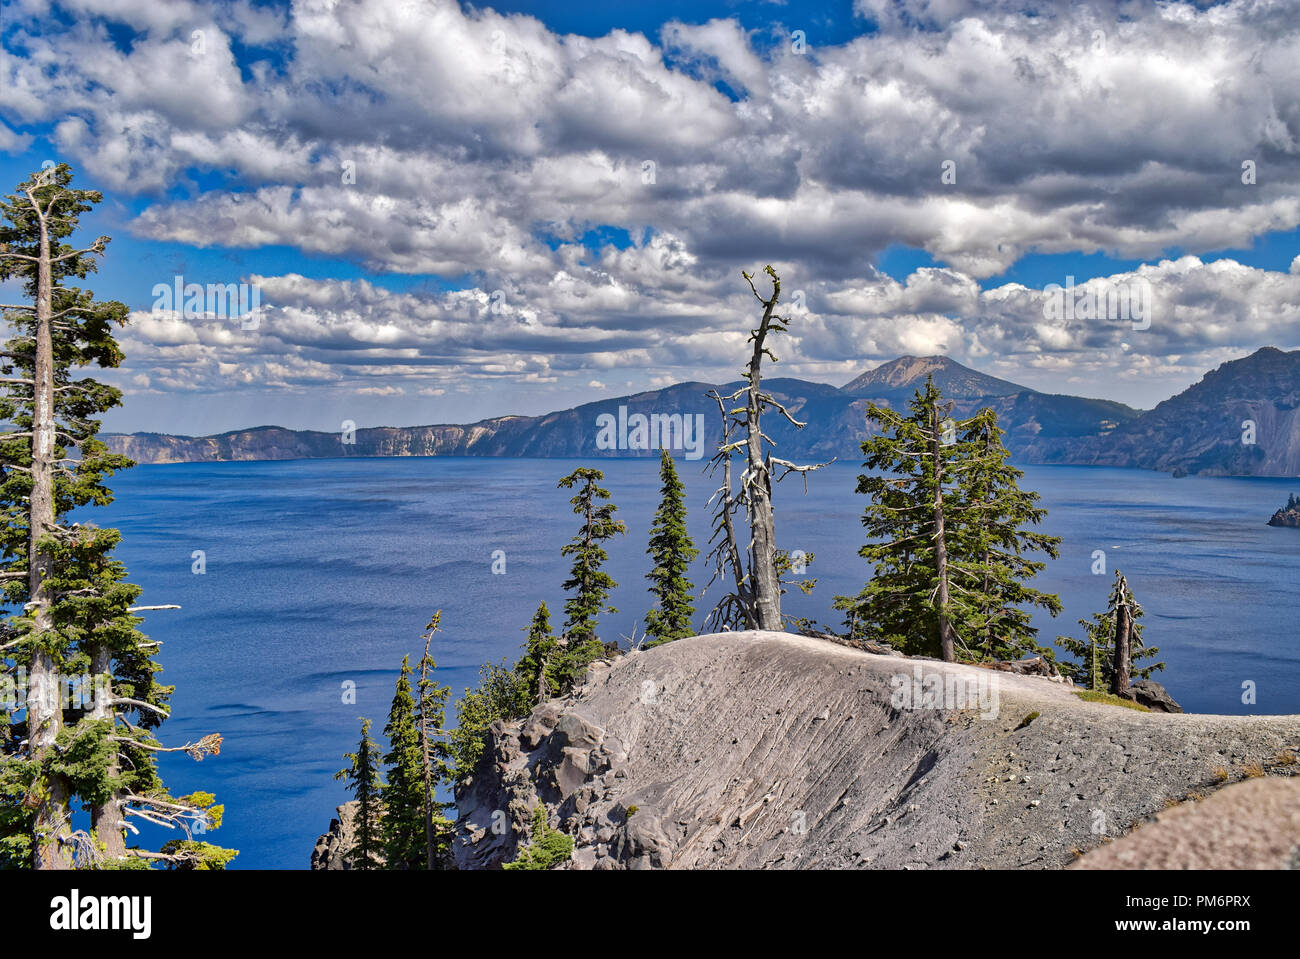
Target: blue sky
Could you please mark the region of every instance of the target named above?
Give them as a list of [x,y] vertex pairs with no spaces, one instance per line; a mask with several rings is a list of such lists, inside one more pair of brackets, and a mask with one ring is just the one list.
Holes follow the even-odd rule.
[[[12,185],[47,160],[67,161],[107,199],[85,226],[115,238],[93,289],[132,308],[125,367],[111,375],[128,393],[108,427],[203,433],[270,422],[297,427],[462,422],[509,412],[533,412],[690,379],[729,380],[740,364],[752,303],[738,271],[775,263],[799,303],[780,373],[839,384],[895,355],[938,353],[1032,387],[1154,405],[1220,363],[1266,345],[1296,349],[1300,269],[1293,273],[1300,223],[1297,28],[1280,4],[1126,5],[1122,20],[1111,5],[928,2],[770,3],[496,4],[346,0],[338,5],[136,0],[6,0],[0,38],[0,179]],[[179,274],[186,282],[255,284],[265,310],[255,331],[230,316],[172,312],[152,291]],[[1047,287],[1072,282],[1151,293],[1150,324],[1123,317],[1053,320],[1043,306]]]

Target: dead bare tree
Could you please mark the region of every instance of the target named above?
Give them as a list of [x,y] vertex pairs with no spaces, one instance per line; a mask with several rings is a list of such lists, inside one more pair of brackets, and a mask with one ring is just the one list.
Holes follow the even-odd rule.
[[1108,613],[1114,615],[1114,636],[1112,686],[1111,693],[1120,696],[1125,696],[1131,684],[1133,637],[1133,627],[1137,604],[1128,587],[1126,578],[1116,569],[1116,582],[1112,592],[1111,603]]
[[[768,333],[787,332],[789,319],[775,313],[781,290],[781,280],[771,265],[764,268],[772,283],[772,292],[766,299],[757,291],[752,273],[741,272],[763,309],[759,325],[750,333],[751,355],[743,376],[746,385],[725,396],[714,390],[707,394],[717,402],[722,421],[722,438],[707,470],[711,477],[721,470],[722,482],[709,501],[716,502],[708,559],[713,569],[709,582],[731,580],[731,589],[716,603],[707,620],[711,628],[781,630],[783,623],[780,600],[781,588],[772,503],[773,468],[781,469],[776,482],[795,472],[806,478],[808,473],[829,464],[801,465],[773,456],[763,443],[775,447],[775,442],[762,431],[762,414],[771,406],[798,430],[807,425],[795,419],[771,394],[762,390],[762,361],[765,356],[777,363],[778,358],[767,346]],[[750,535],[742,557],[736,522],[741,510]],[[737,485],[733,486],[732,457],[744,459]]]

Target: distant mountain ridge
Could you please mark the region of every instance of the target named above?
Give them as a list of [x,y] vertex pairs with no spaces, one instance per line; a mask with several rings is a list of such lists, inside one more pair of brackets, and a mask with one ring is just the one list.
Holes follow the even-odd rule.
[[[1130,466],[1211,474],[1282,475],[1300,472],[1300,353],[1266,348],[1209,373],[1194,386],[1145,413],[1114,401],[1044,393],[987,375],[942,356],[904,356],[867,371],[840,388],[792,378],[771,378],[763,384],[806,428],[798,431],[776,415],[764,420],[783,457],[857,460],[867,432],[865,417],[867,402],[901,407],[929,375],[954,404],[954,415],[961,418],[986,405],[996,411],[1013,459],[1022,463]],[[634,434],[638,418],[688,417],[704,431],[694,438],[703,459],[711,455],[721,433],[717,405],[707,397],[711,384],[688,382],[535,416],[500,416],[468,424],[358,428],[348,444],[340,432],[305,431],[266,426],[201,437],[146,433],[104,435],[110,448],[143,463],[386,456],[622,457],[655,455],[655,450],[600,445],[598,423],[615,424],[622,439]],[[1253,421],[1255,444],[1241,442],[1244,420]],[[725,392],[740,387],[739,382],[718,387]]]
[[1293,476],[1300,472],[1300,350],[1287,352],[1267,346],[1246,357],[1224,363],[1189,388],[1115,430],[1105,443],[1091,442],[1074,451],[1071,463],[1126,466],[1209,475]]
[[947,399],[967,399],[991,396],[1008,396],[1028,391],[1025,387],[972,370],[944,356],[915,357],[908,354],[862,374],[841,388],[841,392],[853,397],[876,399],[898,396],[904,399],[910,398],[914,390],[929,376]]

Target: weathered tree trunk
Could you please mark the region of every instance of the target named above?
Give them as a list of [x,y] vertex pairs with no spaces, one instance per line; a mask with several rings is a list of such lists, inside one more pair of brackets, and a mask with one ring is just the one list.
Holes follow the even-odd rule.
[[429,741],[427,729],[422,721],[422,739],[424,794],[424,811],[426,840],[427,868],[431,871],[435,869],[435,853],[436,845],[433,818],[434,792],[432,782],[431,765]]
[[[587,484],[588,498],[585,515],[582,583],[580,587],[580,595],[590,595],[591,583],[590,551],[592,546],[592,531],[594,504],[594,494],[591,490],[594,484],[588,479]],[[578,638],[584,640],[595,639],[595,634],[591,631],[587,631]]]
[[[721,496],[719,515],[723,539],[718,548],[720,559],[732,572],[734,583],[734,595],[744,621],[742,625],[746,628],[756,628],[750,587],[741,560],[732,514],[733,503],[731,458],[729,454],[722,456],[723,484],[719,491]],[[719,406],[722,413],[724,445],[729,441],[731,421],[720,397]]]
[[1127,600],[1128,591],[1125,577],[1117,575],[1117,587],[1118,599],[1115,606],[1115,636],[1112,693],[1123,696],[1129,688],[1131,679],[1132,655],[1131,635],[1132,631],[1132,613]]
[[[33,398],[32,451],[32,486],[29,502],[29,602],[33,608],[34,631],[38,636],[53,630],[52,598],[44,581],[51,559],[37,544],[55,532],[54,476],[55,460],[54,360],[52,336],[52,261],[46,215],[31,193],[27,194],[39,219],[38,280],[37,284]],[[71,850],[63,842],[70,833],[70,789],[63,776],[50,775],[36,781],[34,868],[73,868]],[[62,727],[62,688],[52,655],[36,645],[32,656],[27,706],[30,753],[38,763],[49,754]]]
[[[710,541],[723,537],[708,555],[715,564],[715,579],[729,566],[736,583],[734,592],[724,597],[707,619],[725,629],[737,623],[748,629],[781,630],[781,587],[772,502],[773,466],[786,470],[778,480],[794,471],[804,475],[827,464],[801,466],[765,452],[763,442],[775,445],[763,435],[761,419],[765,406],[772,405],[797,429],[804,428],[772,395],[762,392],[761,366],[764,355],[777,359],[765,346],[768,333],[785,331],[787,319],[774,314],[781,287],[780,278],[769,264],[765,271],[773,283],[772,295],[766,299],[756,290],[751,273],[741,272],[764,309],[758,327],[751,331],[752,354],[746,372],[747,385],[724,397],[716,391],[709,393],[718,403],[723,422],[722,441],[711,462],[709,473],[721,464],[725,481],[715,495],[721,497]],[[737,537],[730,512],[738,497],[745,505],[749,539],[746,549],[747,568],[742,567]],[[732,496],[730,457],[744,445],[745,462],[738,493]],[[743,422],[740,409],[727,406],[745,394]],[[745,440],[732,442],[732,430],[744,427]]]
[[[127,855],[125,841],[126,826],[121,793],[116,791],[109,801],[93,807],[91,811],[92,832],[103,847],[103,855],[108,859],[123,859]],[[112,654],[105,646],[99,645],[92,648],[90,655],[90,671],[93,683],[93,705],[89,713],[91,720],[106,720],[115,724],[115,710],[112,704]],[[108,769],[108,775],[115,778],[120,772],[120,767],[114,762]]]
[[776,566],[776,552],[771,490],[770,464],[762,447],[761,415],[763,403],[761,397],[761,365],[765,339],[780,292],[780,282],[774,278],[772,295],[765,303],[764,311],[749,367],[749,381],[747,395],[747,468],[745,481],[751,484],[747,498],[748,512],[747,518],[751,536],[750,553],[751,586],[756,627],[763,630],[780,630],[782,626],[779,577]]
[[944,477],[941,444],[940,425],[936,410],[931,426],[930,444],[933,461],[935,488],[933,506],[934,543],[937,578],[936,602],[938,609],[939,635],[942,661],[955,662],[954,630],[949,617],[949,603],[948,562],[943,504],[943,481]]
[[432,767],[429,722],[426,712],[426,699],[429,688],[428,663],[432,632],[426,638],[425,652],[420,664],[420,681],[417,687],[419,691],[418,712],[423,777],[427,867],[431,871],[435,869],[435,838],[433,820],[434,792],[432,780]]

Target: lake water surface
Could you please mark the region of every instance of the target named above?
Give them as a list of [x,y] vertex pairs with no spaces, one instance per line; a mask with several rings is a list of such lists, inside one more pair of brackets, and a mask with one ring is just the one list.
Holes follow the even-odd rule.
[[[116,476],[117,503],[93,513],[93,522],[120,527],[125,537],[118,553],[149,604],[180,603],[183,610],[151,613],[144,627],[162,646],[163,680],[178,686],[163,740],[173,744],[217,730],[226,737],[221,755],[198,764],[176,754],[163,757],[164,777],[175,795],[206,789],[227,805],[225,826],[208,838],[242,851],[233,867],[306,868],[314,842],[346,795],[332,777],[356,742],[361,715],[382,731],[402,654],[418,658],[430,613],[442,608],[444,631],[435,647],[439,678],[458,695],[485,661],[515,656],[537,602],[546,600],[559,626],[567,565],[558,552],[578,523],[557,480],[578,465],[599,465],[629,533],[611,544],[609,571],[620,584],[612,600],[621,612],[602,622],[605,639],[629,635],[648,607],[646,533],[658,499],[658,460],[575,461],[471,458],[353,459],[141,466]],[[1045,531],[1064,537],[1060,559],[1050,563],[1036,585],[1061,596],[1066,610],[1055,620],[1039,615],[1043,638],[1079,633],[1075,621],[1105,607],[1114,567],[1122,569],[1147,613],[1145,636],[1169,666],[1158,678],[1188,711],[1246,714],[1300,713],[1300,657],[1295,634],[1300,531],[1264,525],[1300,480],[1183,477],[1141,471],[1074,467],[1028,467],[1022,486],[1039,491],[1050,512]],[[810,477],[808,495],[794,476],[776,489],[777,533],[781,546],[814,554],[815,592],[787,595],[786,611],[840,626],[829,605],[834,594],[857,592],[869,572],[859,556],[863,499],[854,493],[856,465],[837,464]],[[696,463],[680,461],[696,545],[703,546],[710,528],[705,505],[713,485]],[[1106,550],[1107,576],[1092,575],[1094,550]],[[492,574],[493,551],[505,551],[506,574]],[[356,705],[343,704],[342,685],[356,683]],[[195,550],[205,551],[206,573],[192,573]],[[1247,681],[1258,689],[1253,706],[1241,702]],[[711,596],[698,606],[701,621]]]

